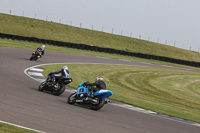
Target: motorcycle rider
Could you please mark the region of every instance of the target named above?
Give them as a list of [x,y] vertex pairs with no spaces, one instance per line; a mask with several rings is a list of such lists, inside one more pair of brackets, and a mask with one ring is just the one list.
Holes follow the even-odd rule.
[[42,56],[41,55],[44,55],[45,45],[41,45],[43,46],[37,48],[37,50],[41,52],[41,54],[39,55],[41,59]]
[[50,75],[61,73],[61,76],[55,76],[53,77],[54,81],[53,80],[54,83],[57,82],[63,78],[69,78],[69,75],[68,66],[63,66],[63,68],[62,69],[55,72],[52,72],[48,75],[52,76]]
[[102,76],[99,76],[95,79],[97,80],[93,83],[85,82],[84,85],[89,86],[96,86],[96,88],[93,88],[91,91],[91,97],[93,97],[93,92],[100,91],[98,90],[106,89],[106,85],[104,81]]

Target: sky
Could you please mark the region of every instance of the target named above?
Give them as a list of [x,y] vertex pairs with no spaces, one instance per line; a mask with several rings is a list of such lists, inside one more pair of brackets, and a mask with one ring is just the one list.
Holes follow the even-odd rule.
[[143,39],[164,44],[198,52],[200,52],[200,10],[199,6],[200,4],[200,0],[0,0],[0,13],[10,14],[14,15],[27,17],[50,21],[66,24],[78,27],[82,24],[82,28],[91,29],[120,35]]

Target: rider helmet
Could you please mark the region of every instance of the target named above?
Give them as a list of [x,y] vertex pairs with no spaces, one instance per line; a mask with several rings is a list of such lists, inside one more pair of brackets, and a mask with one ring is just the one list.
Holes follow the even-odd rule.
[[64,70],[68,70],[68,66],[63,66],[62,70],[63,69]]
[[96,81],[101,80],[103,80],[103,77],[102,76],[98,76],[96,79]]
[[45,47],[45,45],[42,45],[42,46],[37,49],[41,52],[44,51]]
[[43,48],[45,48],[45,45],[42,45]]

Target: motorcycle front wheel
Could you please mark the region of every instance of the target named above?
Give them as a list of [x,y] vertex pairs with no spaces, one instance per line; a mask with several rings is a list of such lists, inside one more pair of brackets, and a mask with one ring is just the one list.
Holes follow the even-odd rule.
[[34,55],[33,54],[30,58],[31,62],[34,58]]
[[97,96],[93,98],[99,102],[95,103],[91,103],[90,105],[90,108],[93,110],[97,110],[101,109],[104,105],[105,104],[105,100],[106,99],[102,98],[102,96]]
[[43,82],[39,85],[38,90],[41,91],[45,90],[46,84],[46,82]]
[[76,92],[72,93],[68,98],[67,103],[70,104],[74,104],[75,102],[75,96],[74,95]]

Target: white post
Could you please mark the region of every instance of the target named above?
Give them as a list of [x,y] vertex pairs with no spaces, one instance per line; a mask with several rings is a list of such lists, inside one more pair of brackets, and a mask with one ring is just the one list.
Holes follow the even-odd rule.
[[114,28],[112,28],[112,35],[114,32]]
[[80,29],[82,27],[82,23],[80,23]]
[[130,34],[130,37],[132,37],[132,31]]
[[174,48],[176,43],[177,42],[174,42]]
[[141,39],[141,35],[139,35],[139,39]]
[[158,37],[157,43],[159,43],[159,39]]
[[12,12],[12,11],[11,9],[10,12],[10,16]]
[[148,38],[148,41],[150,41],[150,35]]

